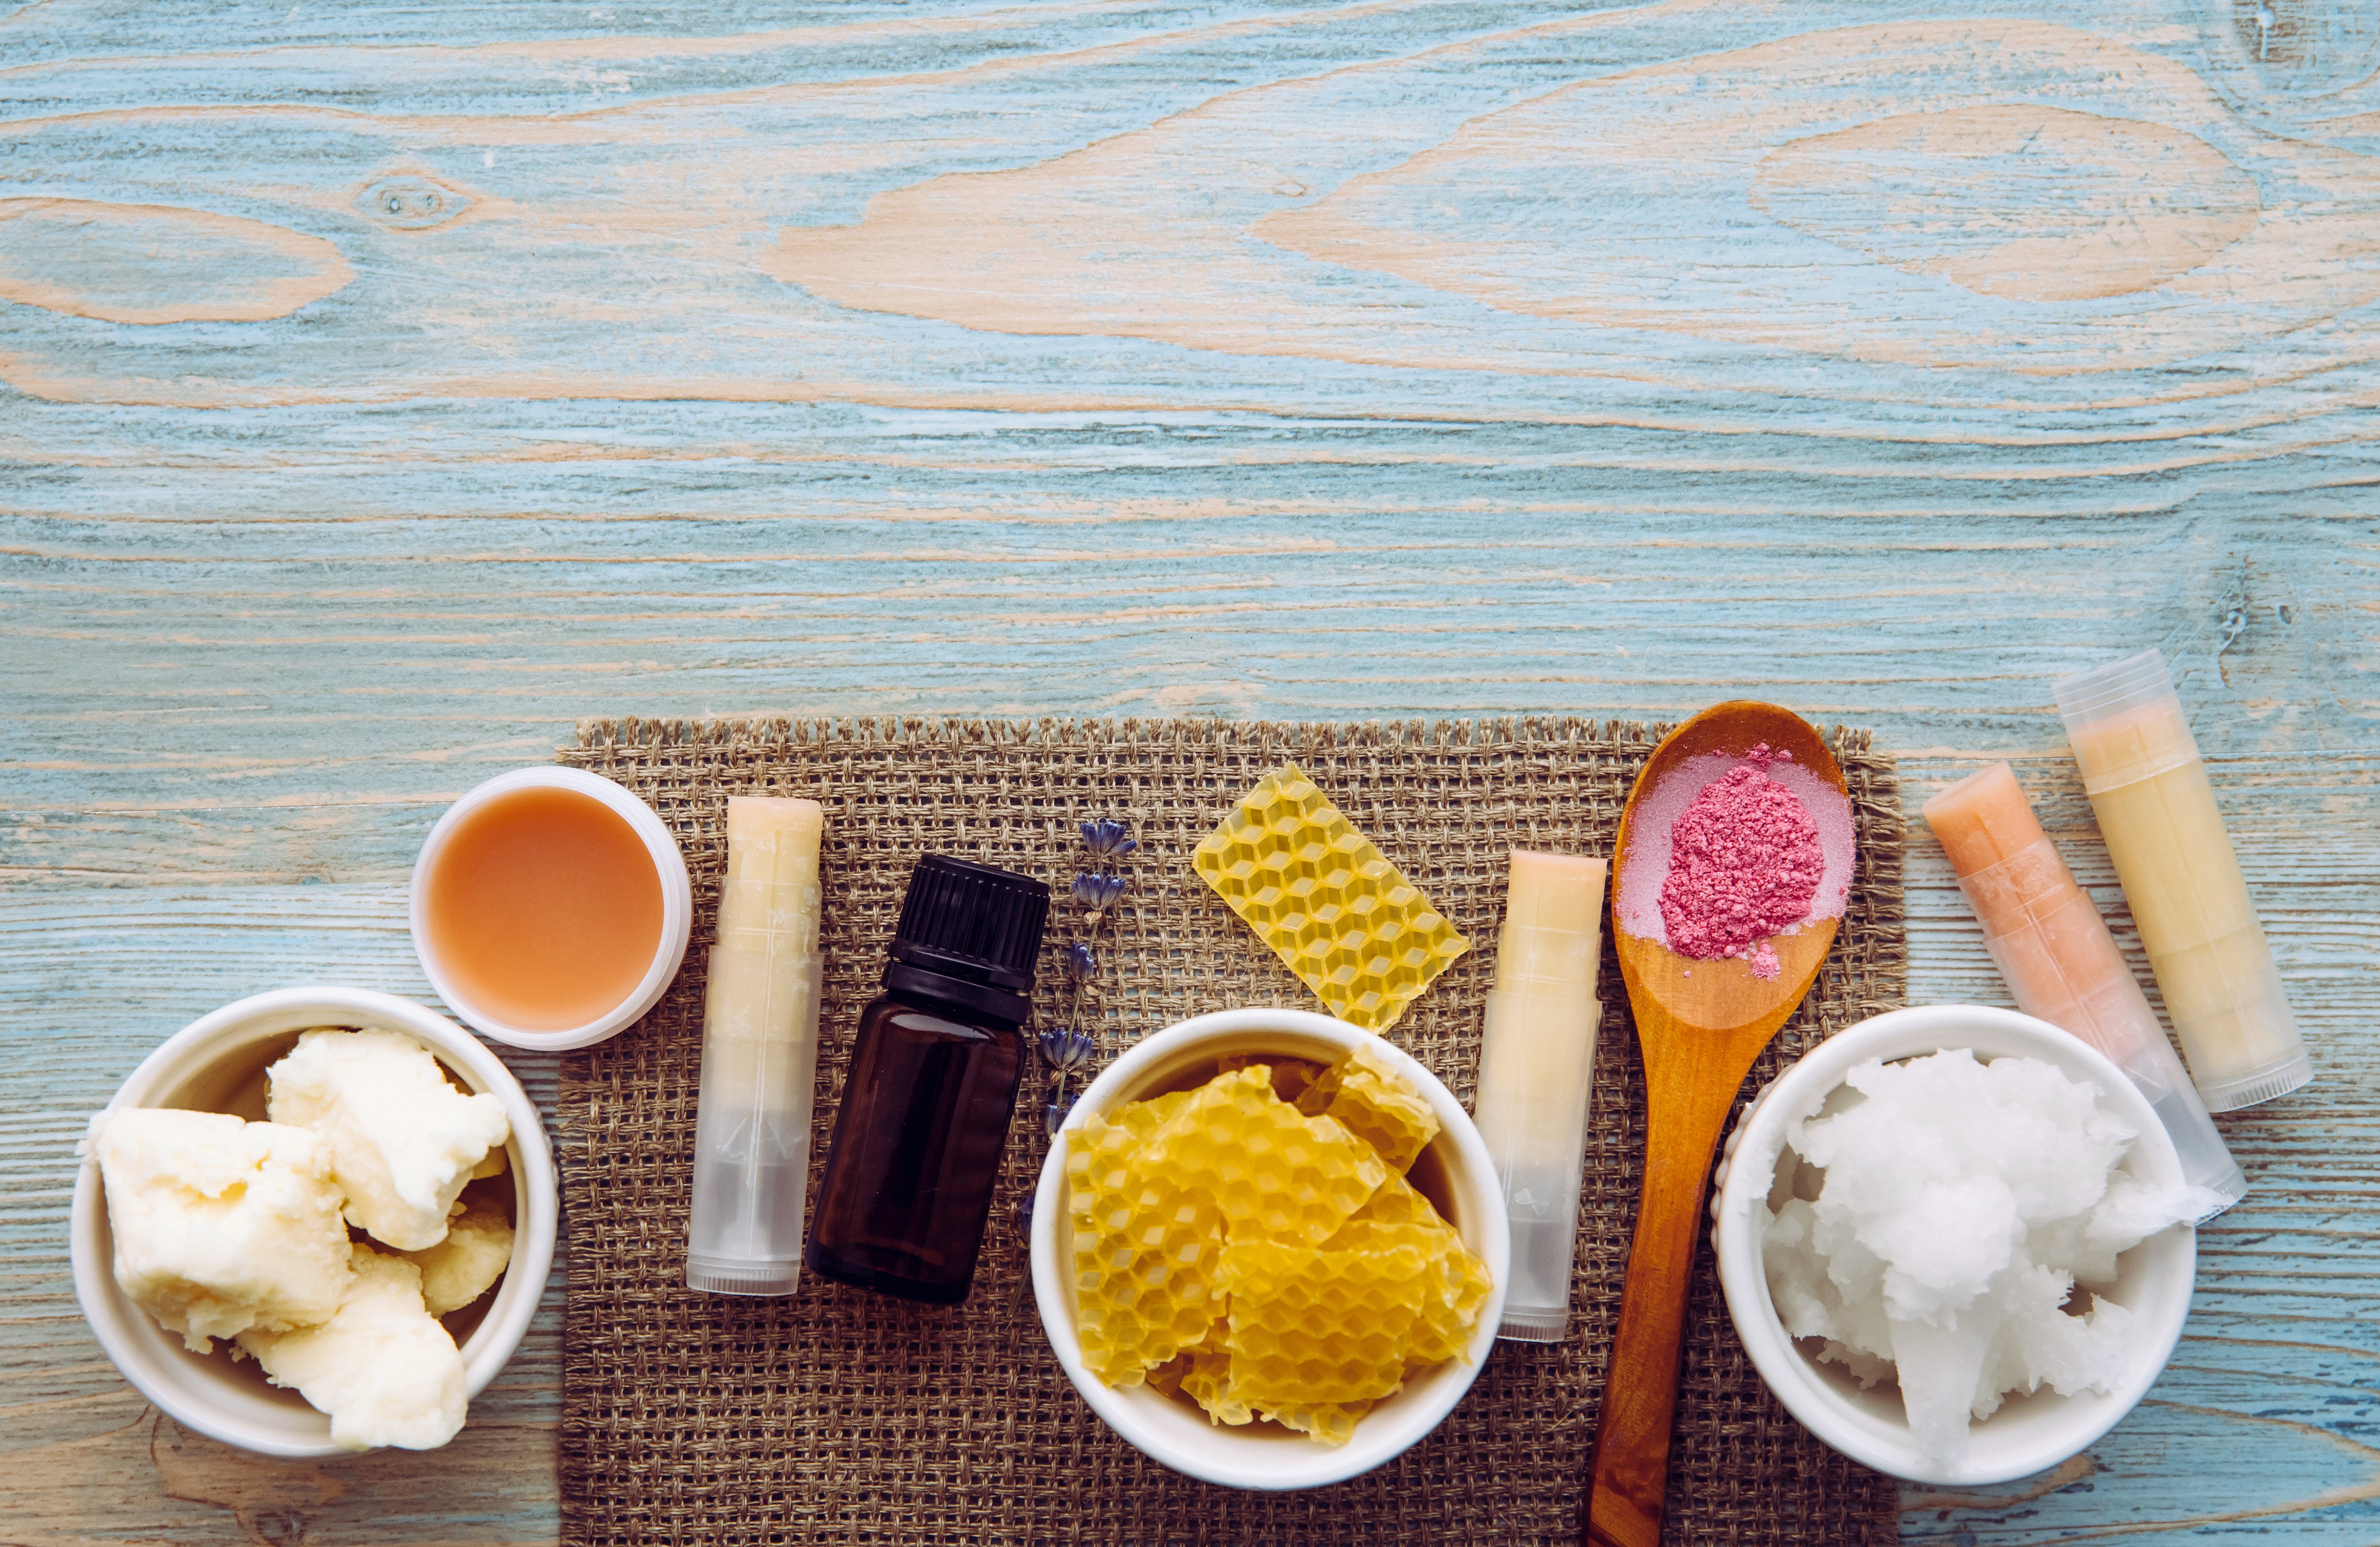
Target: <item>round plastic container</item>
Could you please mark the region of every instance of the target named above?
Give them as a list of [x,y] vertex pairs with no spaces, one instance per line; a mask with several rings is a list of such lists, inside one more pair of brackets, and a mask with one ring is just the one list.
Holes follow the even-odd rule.
[[[1135,1448],[1179,1472],[1223,1486],[1272,1491],[1318,1487],[1358,1476],[1392,1459],[1428,1434],[1456,1406],[1484,1367],[1495,1342],[1503,1309],[1510,1249],[1503,1194],[1487,1149],[1468,1114],[1435,1076],[1393,1043],[1340,1019],[1307,1011],[1263,1008],[1210,1013],[1150,1034],[1111,1065],[1075,1103],[1075,1122],[1053,1142],[1039,1177],[1031,1233],[1031,1273],[1043,1324],[1061,1366],[1092,1409]],[[1271,1053],[1331,1064],[1359,1041],[1375,1044],[1429,1102],[1442,1126],[1430,1149],[1444,1172],[1452,1204],[1449,1221],[1492,1273],[1495,1285],[1475,1328],[1467,1355],[1417,1375],[1360,1419],[1348,1443],[1333,1448],[1272,1425],[1218,1426],[1198,1410],[1148,1387],[1111,1388],[1084,1367],[1075,1326],[1066,1136],[1085,1113],[1102,1113],[1165,1088],[1185,1073],[1232,1053]]]
[[[559,1223],[555,1175],[537,1109],[498,1057],[461,1028],[417,1004],[375,991],[309,984],[255,995],[212,1011],[164,1042],[122,1083],[107,1108],[156,1107],[233,1113],[255,1121],[264,1118],[264,1071],[310,1028],[372,1026],[403,1032],[423,1044],[470,1090],[493,1093],[503,1102],[511,1131],[506,1149],[516,1233],[509,1264],[492,1297],[446,1321],[459,1334],[468,1395],[477,1397],[512,1357],[530,1324],[550,1273]],[[69,1212],[70,1253],[76,1290],[83,1313],[110,1359],[141,1395],[184,1426],[241,1449],[279,1457],[317,1458],[348,1454],[330,1440],[330,1420],[295,1391],[271,1386],[253,1361],[237,1361],[220,1344],[212,1355],[196,1354],[124,1296],[113,1277],[113,1243],[99,1166],[88,1161],[79,1167]]]
[[1739,1117],[1717,1176],[1711,1208],[1720,1281],[1737,1334],[1771,1392],[1820,1440],[1853,1459],[1902,1480],[1940,1486],[1992,1484],[2042,1472],[2093,1444],[2137,1405],[2168,1360],[2186,1319],[2194,1283],[2195,1231],[2189,1224],[2172,1225],[2119,1255],[2112,1298],[2133,1313],[2131,1342],[2121,1377],[2107,1394],[2012,1393],[1991,1418],[1972,1423],[1969,1457],[1958,1467],[1946,1467],[1925,1456],[1911,1433],[1898,1387],[1885,1383],[1864,1390],[1840,1365],[1818,1362],[1788,1336],[1771,1299],[1763,1257],[1764,1205],[1775,1177],[1788,1124],[1817,1110],[1852,1067],[1874,1058],[1889,1062],[1953,1048],[1971,1048],[1981,1061],[2014,1055],[2039,1059],[2097,1087],[2103,1100],[2139,1134],[2123,1165],[2151,1183],[2176,1186],[2184,1180],[2174,1147],[2149,1103],[2114,1065],[2077,1038],[2035,1018],[2005,1009],[1949,1005],[1910,1008],[1875,1017],[1833,1037],[1787,1069]]
[[[689,943],[693,909],[688,872],[674,836],[647,803],[614,782],[581,771],[538,765],[501,774],[478,785],[446,810],[426,838],[412,872],[409,911],[411,934],[418,956],[436,993],[459,1018],[490,1038],[523,1049],[559,1051],[589,1046],[615,1035],[643,1016],[664,993],[679,969]],[[647,847],[661,885],[663,910],[659,943],[648,968],[633,989],[612,1009],[579,1026],[549,1029],[516,1025],[472,1000],[437,956],[428,922],[430,878],[457,827],[468,814],[501,796],[531,787],[563,788],[593,798],[626,821]]]

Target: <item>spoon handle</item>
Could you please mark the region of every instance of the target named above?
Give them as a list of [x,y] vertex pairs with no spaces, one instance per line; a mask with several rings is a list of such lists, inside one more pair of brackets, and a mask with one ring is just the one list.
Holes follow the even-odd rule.
[[1604,1396],[1582,1504],[1581,1541],[1588,1547],[1658,1547],[1684,1320],[1711,1159],[1742,1072],[1717,1086],[1724,1072],[1706,1052],[1649,1068],[1646,1158],[1617,1331],[1607,1370]]

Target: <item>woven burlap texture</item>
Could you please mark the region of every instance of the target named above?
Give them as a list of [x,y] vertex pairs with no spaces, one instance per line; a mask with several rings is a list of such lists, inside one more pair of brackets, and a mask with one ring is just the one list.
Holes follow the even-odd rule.
[[[613,778],[649,800],[677,836],[694,881],[695,940],[676,985],[640,1025],[565,1062],[559,1135],[568,1260],[561,1465],[565,1541],[575,1544],[1553,1542],[1574,1541],[1582,1465],[1593,1431],[1637,1191],[1644,1102],[1634,1034],[1609,947],[1571,1333],[1560,1346],[1500,1343],[1465,1399],[1430,1438],[1370,1475],[1322,1490],[1270,1495],[1198,1483],[1146,1458],[1104,1428],[1050,1356],[1030,1294],[1014,1205],[1042,1158],[1038,1068],[1027,1076],[974,1294],[962,1308],[917,1308],[808,1276],[795,1297],[750,1301],[688,1292],[682,1278],[705,970],[730,794],[798,794],[822,802],[825,981],[812,1166],[822,1164],[857,1008],[875,994],[909,869],[927,851],[968,857],[1046,878],[1058,889],[1034,1009],[1045,1024],[1061,1003],[1056,954],[1080,928],[1065,885],[1085,863],[1078,822],[1126,818],[1139,838],[1096,1000],[1100,1063],[1146,1032],[1201,1012],[1247,1005],[1314,1006],[1311,995],[1191,870],[1190,850],[1267,770],[1294,760],[1474,943],[1389,1033],[1469,1102],[1512,847],[1608,855],[1625,798],[1660,728],[1574,719],[1344,725],[1197,721],[898,721],[590,722],[561,761]],[[1893,1485],[1817,1443],[1769,1396],[1733,1335],[1705,1245],[1690,1305],[1665,1541],[1835,1546],[1895,1540]],[[1811,998],[1755,1068],[1746,1095],[1823,1036],[1901,1002],[1904,975],[1900,802],[1891,764],[1860,732],[1835,731],[1860,836],[1852,906]]]

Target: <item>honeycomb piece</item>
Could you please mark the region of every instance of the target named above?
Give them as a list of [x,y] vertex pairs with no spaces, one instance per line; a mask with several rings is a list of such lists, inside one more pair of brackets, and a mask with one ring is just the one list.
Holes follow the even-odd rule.
[[1188,1364],[1180,1387],[1208,1413],[1211,1422],[1234,1426],[1250,1423],[1256,1416],[1235,1392],[1232,1382],[1233,1362],[1225,1343],[1227,1323],[1219,1320],[1206,1342],[1183,1356]]
[[1220,1072],[1234,1072],[1243,1067],[1267,1066],[1276,1093],[1282,1101],[1294,1103],[1324,1071],[1324,1066],[1300,1058],[1258,1054],[1231,1054],[1220,1059]]
[[1333,1116],[1358,1137],[1369,1142],[1391,1169],[1402,1174],[1438,1134],[1441,1126],[1433,1107],[1377,1045],[1359,1043],[1305,1089],[1296,1100],[1300,1112]]
[[1218,1076],[1193,1093],[1140,1151],[1146,1175],[1165,1178],[1184,1191],[1201,1190],[1220,1209],[1232,1241],[1274,1239],[1311,1247],[1334,1233],[1390,1175],[1375,1152],[1333,1118],[1308,1116],[1277,1098],[1267,1067],[1257,1066]]
[[1349,1221],[1376,1221],[1382,1224],[1398,1224],[1427,1221],[1442,1221],[1432,1203],[1401,1175],[1392,1173],[1351,1217]]
[[1183,1381],[1193,1370],[1196,1355],[1185,1352],[1146,1371],[1144,1379],[1148,1386],[1170,1397],[1183,1395]]
[[[1379,1250],[1409,1246],[1425,1253],[1432,1267],[1432,1298],[1426,1303],[1407,1354],[1413,1368],[1433,1365],[1460,1356],[1467,1360],[1472,1334],[1493,1285],[1484,1261],[1467,1249],[1457,1232],[1438,1215],[1428,1200],[1396,1176],[1370,1202],[1324,1244],[1325,1250]],[[1379,1213],[1399,1215],[1392,1221],[1370,1212],[1378,1206]]]
[[1410,1367],[1426,1367],[1461,1357],[1467,1360],[1472,1334],[1492,1285],[1483,1261],[1466,1249],[1451,1227],[1438,1221],[1391,1225],[1359,1220],[1351,1222],[1327,1244],[1325,1249],[1372,1251],[1408,1248],[1420,1251],[1430,1264],[1430,1291],[1410,1339],[1407,1354]]
[[1293,1404],[1262,1408],[1260,1416],[1307,1435],[1318,1443],[1333,1446],[1344,1444],[1352,1438],[1357,1421],[1375,1405],[1371,1401],[1342,1404]]
[[1144,1141],[1188,1103],[1193,1091],[1173,1091],[1146,1100],[1123,1103],[1103,1118],[1106,1125],[1122,1130],[1132,1145]]
[[1435,1261],[1413,1244],[1375,1250],[1333,1251],[1266,1242],[1234,1243],[1226,1249],[1218,1280],[1230,1297],[1229,1333],[1232,1395],[1259,1409],[1369,1401],[1393,1395],[1402,1385],[1415,1335],[1438,1291]]
[[1421,1366],[1434,1365],[1458,1357],[1468,1362],[1472,1334],[1492,1289],[1492,1279],[1483,1261],[1462,1245],[1457,1237],[1451,1250],[1436,1262],[1438,1299],[1426,1312],[1423,1329],[1415,1334],[1408,1358]]
[[1263,777],[1193,854],[1195,869],[1338,1017],[1376,1032],[1396,1022],[1404,1007],[1470,944],[1292,762]]
[[1319,1249],[1337,1251],[1388,1250],[1405,1246],[1413,1246],[1433,1260],[1446,1254],[1451,1244],[1460,1244],[1451,1228],[1433,1218],[1427,1221],[1417,1220],[1395,1224],[1354,1217],[1325,1242]]
[[1073,1218],[1076,1328],[1085,1364],[1106,1383],[1122,1388],[1138,1384],[1148,1371],[1205,1337],[1222,1309],[1213,1282],[1222,1243],[1223,1219],[1210,1194],[1186,1185],[1169,1169],[1149,1163],[1146,1139],[1192,1102],[1191,1092],[1178,1092],[1122,1107],[1107,1117],[1089,1116],[1068,1136],[1069,1209]]

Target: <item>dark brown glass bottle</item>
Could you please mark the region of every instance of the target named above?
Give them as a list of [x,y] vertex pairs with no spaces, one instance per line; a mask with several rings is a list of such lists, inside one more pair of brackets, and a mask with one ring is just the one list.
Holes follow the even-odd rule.
[[883,980],[886,992],[861,1011],[805,1261],[819,1274],[905,1298],[935,1303],[963,1301],[971,1285],[1026,1054],[1024,1023],[1050,900],[1049,887],[1034,879],[968,861],[927,855],[913,872]]

